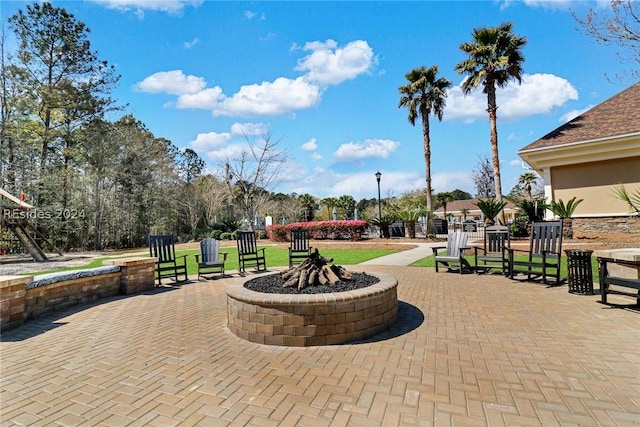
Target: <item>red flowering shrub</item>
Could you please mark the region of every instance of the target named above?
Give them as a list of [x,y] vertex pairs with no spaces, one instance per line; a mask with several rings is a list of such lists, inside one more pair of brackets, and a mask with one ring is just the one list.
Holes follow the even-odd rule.
[[361,239],[363,234],[369,226],[368,222],[361,220],[336,220],[334,221],[323,221],[301,222],[279,225],[275,224],[267,227],[267,232],[269,239],[277,242],[288,241],[291,229],[308,229],[311,239],[322,240],[350,240],[355,241]]

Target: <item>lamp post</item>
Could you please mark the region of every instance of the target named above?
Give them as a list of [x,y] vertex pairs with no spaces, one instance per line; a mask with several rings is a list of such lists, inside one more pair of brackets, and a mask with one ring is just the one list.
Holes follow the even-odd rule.
[[[381,175],[382,175],[378,170],[375,175],[376,176],[378,191],[378,203],[379,219],[381,222],[381,206],[380,189],[380,185]],[[380,238],[382,238],[383,237],[382,232],[382,227],[380,223]]]

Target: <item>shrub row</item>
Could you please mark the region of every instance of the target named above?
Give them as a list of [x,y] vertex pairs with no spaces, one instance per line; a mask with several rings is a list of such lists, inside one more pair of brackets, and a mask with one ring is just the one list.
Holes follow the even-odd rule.
[[334,221],[323,221],[301,222],[292,223],[284,225],[275,224],[267,227],[268,238],[273,241],[278,242],[284,242],[289,241],[290,231],[294,229],[305,229],[309,231],[310,238],[318,240],[350,240],[354,241],[361,240],[363,234],[369,226],[368,222],[361,220],[336,220]]

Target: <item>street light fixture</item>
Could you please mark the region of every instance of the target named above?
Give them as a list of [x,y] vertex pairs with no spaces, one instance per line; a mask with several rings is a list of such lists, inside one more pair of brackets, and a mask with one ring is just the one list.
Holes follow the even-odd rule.
[[381,217],[381,205],[380,190],[381,172],[377,171],[375,175],[376,176],[378,191],[378,205],[379,217],[380,225],[379,223],[380,233],[380,238],[384,237],[383,236],[382,234]]

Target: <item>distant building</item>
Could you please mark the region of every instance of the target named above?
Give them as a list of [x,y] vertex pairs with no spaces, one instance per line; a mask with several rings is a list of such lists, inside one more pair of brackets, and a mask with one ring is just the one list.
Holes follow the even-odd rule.
[[628,232],[640,233],[640,217],[631,215],[628,205],[614,196],[614,189],[622,183],[630,194],[640,191],[640,81],[521,149],[517,154],[543,177],[546,201],[557,201],[561,199],[566,202],[574,197],[585,200],[576,208],[574,218],[574,233]]
[[[477,205],[477,204],[480,199],[470,199],[468,200],[457,200],[447,203],[446,215],[451,217],[451,222],[460,223],[466,220],[484,221],[485,219]],[[512,222],[518,214],[518,209],[516,205],[505,198],[503,201],[507,202],[504,211],[507,222]],[[440,207],[433,212],[439,218],[444,219],[444,208]],[[462,214],[463,210],[469,211],[466,214]]]

